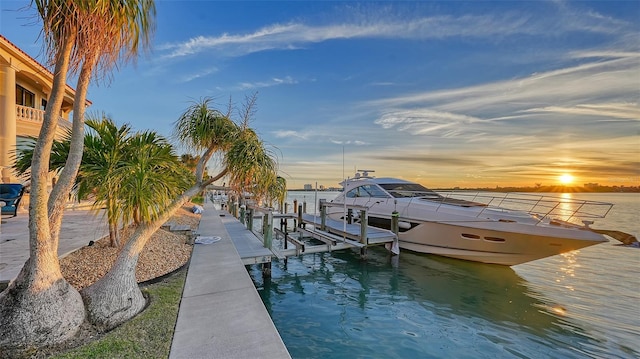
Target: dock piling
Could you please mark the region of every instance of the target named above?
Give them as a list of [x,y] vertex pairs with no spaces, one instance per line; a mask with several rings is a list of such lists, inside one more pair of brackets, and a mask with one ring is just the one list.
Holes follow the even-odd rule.
[[367,245],[367,229],[368,225],[367,212],[365,209],[361,209],[363,210],[360,210],[360,223],[361,235],[360,239],[362,244]]
[[273,228],[273,214],[270,210],[264,215],[263,224],[263,229],[264,247],[270,249],[272,248]]

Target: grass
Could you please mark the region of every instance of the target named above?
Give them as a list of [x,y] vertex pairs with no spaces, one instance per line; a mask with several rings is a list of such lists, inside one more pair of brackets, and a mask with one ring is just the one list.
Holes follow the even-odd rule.
[[54,358],[167,358],[169,354],[183,288],[186,276],[187,270],[184,268],[159,282],[146,286],[143,291],[150,301],[149,306],[139,315],[106,334],[98,340],[53,357]]

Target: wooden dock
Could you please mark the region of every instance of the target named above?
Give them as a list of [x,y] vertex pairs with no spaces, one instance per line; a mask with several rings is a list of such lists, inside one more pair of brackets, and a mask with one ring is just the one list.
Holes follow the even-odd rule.
[[[355,248],[360,249],[361,255],[366,256],[366,249],[372,245],[394,244],[397,249],[397,235],[391,231],[368,226],[366,220],[362,223],[349,224],[330,218],[322,210],[320,215],[314,215],[303,213],[275,214],[268,209],[257,207],[250,207],[247,211],[243,209],[239,211],[239,221],[231,216],[234,220],[227,223],[223,218],[225,225],[230,233],[237,250],[242,260],[246,265],[265,263],[267,274],[273,257],[284,259],[290,256]],[[281,248],[277,248],[271,244],[274,232],[277,238],[283,239]],[[254,219],[262,219],[262,231],[253,230]],[[273,219],[285,220],[285,224],[278,229],[273,226]],[[288,229],[286,223],[289,219],[296,223],[292,229]],[[358,208],[363,211],[362,218],[366,218],[366,209]],[[256,215],[264,212],[263,216]]]
[[229,234],[234,245],[242,261],[246,265],[266,263],[270,263],[274,254],[271,250],[265,248],[263,242],[255,235],[253,231],[249,231],[243,224],[230,215],[225,217],[221,217],[226,229]]

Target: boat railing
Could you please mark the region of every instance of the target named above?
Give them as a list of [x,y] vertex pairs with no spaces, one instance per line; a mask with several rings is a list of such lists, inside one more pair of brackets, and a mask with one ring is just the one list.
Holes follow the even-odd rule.
[[[568,222],[574,222],[597,218],[604,218],[609,212],[613,206],[611,203],[573,198],[512,192],[506,193],[480,192],[450,191],[438,192],[442,197],[440,207],[443,203],[464,206],[478,206],[482,209],[477,213],[478,217],[488,210],[507,210],[524,211],[538,218],[540,223],[546,219],[559,219]],[[451,203],[450,199],[460,200],[460,203]]]

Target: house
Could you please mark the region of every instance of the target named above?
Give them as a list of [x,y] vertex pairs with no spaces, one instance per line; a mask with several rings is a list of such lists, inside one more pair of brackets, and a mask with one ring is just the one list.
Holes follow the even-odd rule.
[[[0,182],[5,183],[18,181],[11,168],[16,147],[20,145],[28,136],[37,137],[43,120],[48,97],[52,89],[53,73],[0,34],[0,165],[1,171]],[[71,128],[70,118],[75,96],[75,90],[67,85],[57,129],[58,139],[66,130]]]
[[[49,95],[52,89],[53,73],[16,46],[5,37],[0,34],[0,183],[18,183],[28,179],[19,179],[11,168],[14,163],[15,149],[25,142],[27,137],[38,137]],[[56,137],[60,138],[72,126],[70,120],[76,91],[67,84],[60,116],[57,123]],[[87,106],[91,104],[88,100]]]

